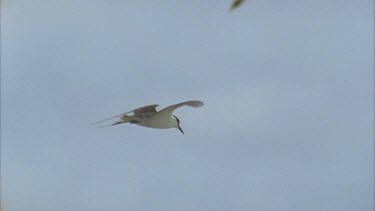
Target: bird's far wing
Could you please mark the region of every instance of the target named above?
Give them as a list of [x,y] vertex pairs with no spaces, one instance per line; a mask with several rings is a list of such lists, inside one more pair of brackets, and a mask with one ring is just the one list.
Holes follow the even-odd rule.
[[[157,113],[156,108],[158,105],[156,104],[152,104],[154,105],[150,105],[138,108],[121,114],[105,119],[91,124],[89,125],[91,126],[107,121],[116,118],[121,117],[125,117],[127,113],[128,114],[132,113],[137,117],[145,117],[148,115],[152,115],[156,113]],[[141,114],[142,112],[143,114],[143,116],[137,116]]]
[[233,0],[233,1],[231,5],[230,11],[234,10],[236,8],[241,5],[244,1],[245,0]]
[[134,114],[134,116],[144,118],[144,117],[148,117],[153,115],[157,113],[156,108],[157,106],[158,108],[158,104],[151,104],[153,105],[149,105],[135,109],[132,111]]
[[183,106],[188,105],[186,106],[196,107],[200,107],[204,105],[204,103],[200,101],[185,101],[187,102],[183,102],[169,106],[159,111],[158,113],[170,113],[170,114],[176,109]]

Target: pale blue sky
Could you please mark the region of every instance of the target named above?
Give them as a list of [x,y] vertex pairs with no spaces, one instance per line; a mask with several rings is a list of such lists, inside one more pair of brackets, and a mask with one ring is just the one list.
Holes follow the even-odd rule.
[[[194,1],[58,0],[1,0],[1,203],[5,210],[216,210],[302,210],[353,211],[374,209],[374,12],[374,3],[370,0],[309,0],[301,1],[249,0],[232,13],[227,12],[231,2],[227,0]],[[87,126],[91,123],[140,106],[156,103],[162,107],[192,98],[205,101],[205,106],[198,109],[186,107],[176,111],[186,135],[175,129],[161,130],[125,125],[100,129]]]

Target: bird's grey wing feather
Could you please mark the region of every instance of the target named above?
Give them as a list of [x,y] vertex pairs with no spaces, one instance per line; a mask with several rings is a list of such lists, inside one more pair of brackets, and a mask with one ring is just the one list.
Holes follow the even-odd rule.
[[[158,106],[157,104],[153,104],[153,105],[144,106],[127,112],[120,114],[117,115],[100,121],[90,124],[90,126],[98,124],[112,119],[120,117],[122,119],[121,123],[126,123],[125,119],[129,119],[130,116],[126,115],[132,113],[133,113],[135,117],[140,117],[142,118],[153,115],[153,114],[157,113],[156,108]],[[130,119],[129,121],[131,121]]]
[[153,115],[157,113],[156,108],[157,106],[158,108],[158,104],[151,104],[153,105],[149,105],[138,108],[133,110],[134,116],[142,118],[148,117]]
[[179,103],[178,103],[167,107],[159,111],[158,113],[170,113],[170,114],[176,109],[183,106],[188,105],[186,106],[196,107],[200,107],[204,105],[204,103],[200,101],[187,101]]

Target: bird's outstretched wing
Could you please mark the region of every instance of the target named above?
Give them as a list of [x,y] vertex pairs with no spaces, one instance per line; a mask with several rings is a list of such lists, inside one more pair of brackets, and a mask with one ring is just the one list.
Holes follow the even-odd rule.
[[[125,123],[131,121],[133,116],[137,118],[142,118],[150,116],[155,114],[156,112],[157,114],[156,107],[159,105],[155,104],[151,104],[153,105],[144,106],[127,112],[111,117],[91,124],[89,125],[92,126],[109,120],[120,117],[121,119],[122,120],[110,125],[117,125],[115,124]],[[130,114],[133,113],[133,115],[129,116],[126,114]]]
[[204,103],[200,101],[186,101],[184,102],[178,103],[167,107],[159,111],[158,114],[161,113],[167,113],[171,114],[174,110],[180,107],[187,105],[187,106],[196,107],[200,107],[204,105]]

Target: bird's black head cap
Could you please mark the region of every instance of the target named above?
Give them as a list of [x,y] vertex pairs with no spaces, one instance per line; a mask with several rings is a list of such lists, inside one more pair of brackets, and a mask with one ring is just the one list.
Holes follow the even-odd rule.
[[171,115],[177,120],[178,126],[177,128],[182,132],[183,135],[184,133],[181,127],[180,126],[180,122],[179,118],[174,115]]

